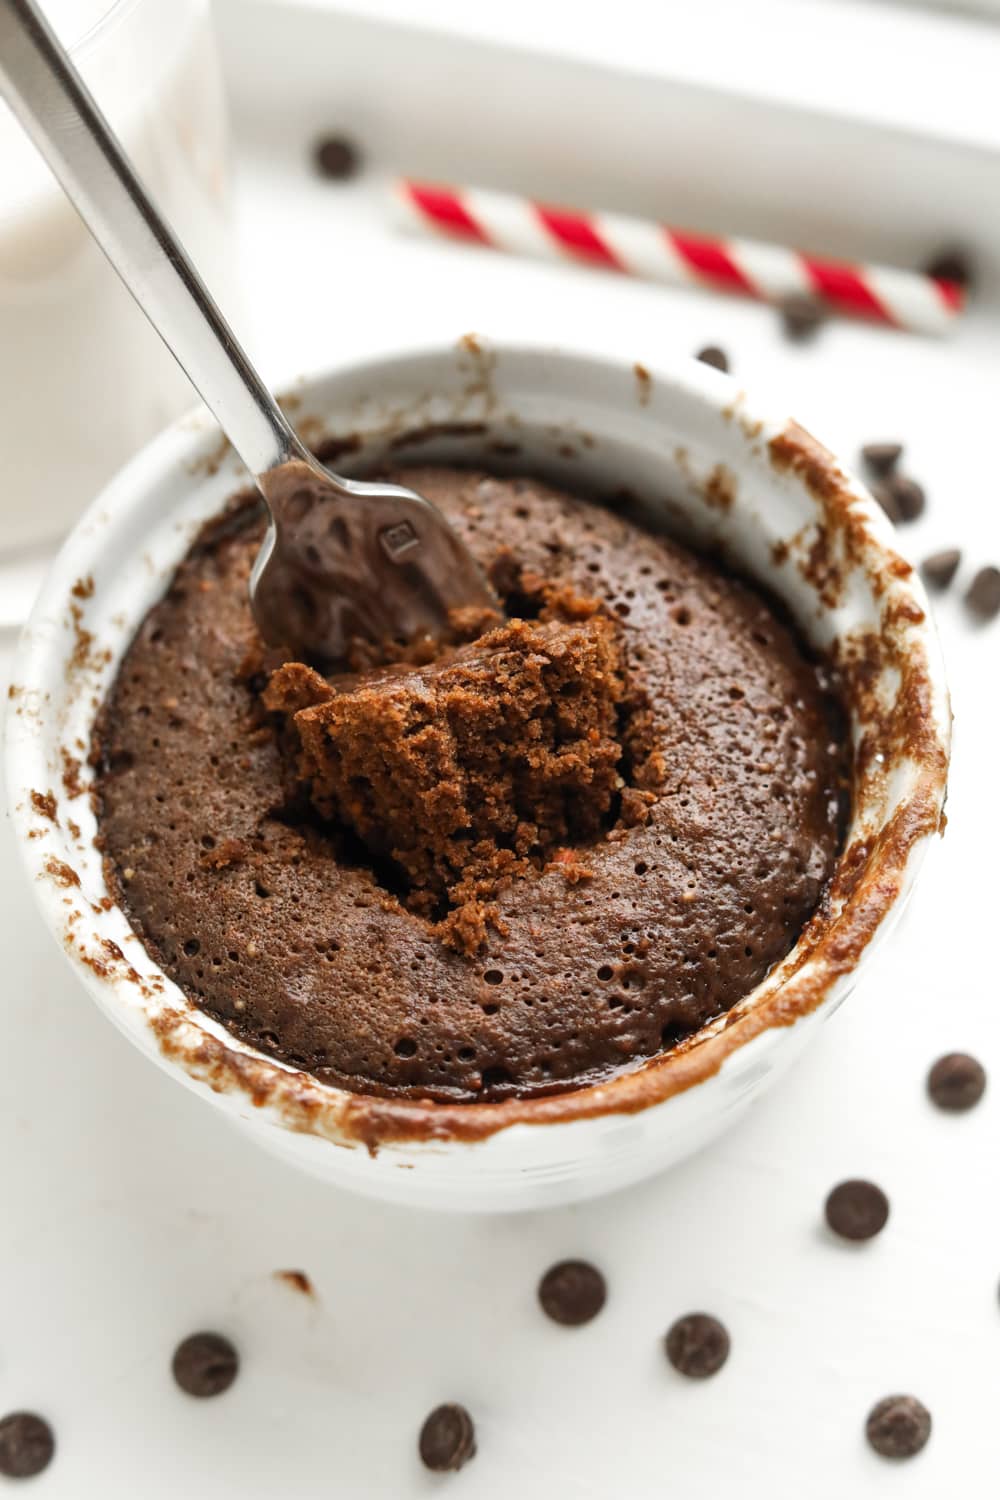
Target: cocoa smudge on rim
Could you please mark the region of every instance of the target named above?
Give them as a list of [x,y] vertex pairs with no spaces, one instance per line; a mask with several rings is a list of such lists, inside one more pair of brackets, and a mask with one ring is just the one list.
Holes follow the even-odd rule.
[[69,799],[73,800],[83,795],[85,788],[81,778],[82,762],[80,758],[71,754],[64,746],[61,750],[62,770],[62,781],[64,792]]
[[706,504],[715,509],[722,511],[729,511],[735,502],[737,487],[736,476],[723,464],[718,462],[712,470],[704,486],[703,494]]
[[57,826],[59,822],[57,814],[57,800],[52,792],[41,793],[33,789],[30,794],[30,798],[33,809],[39,814]]

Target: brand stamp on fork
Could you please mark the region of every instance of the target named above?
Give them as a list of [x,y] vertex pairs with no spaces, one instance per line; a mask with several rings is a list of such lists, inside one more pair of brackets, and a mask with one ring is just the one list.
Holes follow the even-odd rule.
[[403,520],[385,528],[379,534],[379,539],[386,554],[392,561],[396,561],[403,555],[419,545],[420,539],[410,522]]

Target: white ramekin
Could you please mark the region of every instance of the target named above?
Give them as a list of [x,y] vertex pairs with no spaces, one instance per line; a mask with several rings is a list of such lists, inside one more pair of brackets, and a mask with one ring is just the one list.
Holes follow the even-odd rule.
[[787,959],[738,1005],[677,1050],[599,1085],[539,1100],[463,1106],[352,1096],[260,1055],[192,1006],[145,953],[105,883],[89,796],[87,758],[94,715],[140,620],[161,593],[196,530],[243,480],[208,418],[195,413],[147,447],[101,495],[65,543],[27,627],[15,669],[7,728],[10,801],[25,865],[46,920],[97,1003],[148,1056],[277,1154],[329,1180],[381,1198],[455,1210],[510,1210],[582,1199],[634,1182],[691,1153],[722,1130],[784,1068],[853,985],[870,949],[898,911],[942,814],[951,718],[937,645],[920,582],[893,547],[892,527],[861,486],[789,418],[759,410],[735,381],[693,361],[664,366],[466,336],[454,345],[400,352],[306,380],[289,401],[307,438],[343,437],[343,465],[407,457],[474,460],[497,469],[517,467],[599,492],[623,491],[673,530],[720,550],[784,601],[818,651],[834,653],[843,674],[857,761],[853,814],[827,910],[814,918]]

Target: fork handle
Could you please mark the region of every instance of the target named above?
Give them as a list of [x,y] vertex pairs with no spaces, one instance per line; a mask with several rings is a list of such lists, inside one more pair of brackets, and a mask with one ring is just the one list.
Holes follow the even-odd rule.
[[183,248],[155,206],[125,152],[54,33],[31,0],[0,0],[0,91],[54,173],[103,252],[218,421],[236,451],[255,478],[290,458],[307,458],[306,452],[255,370]]

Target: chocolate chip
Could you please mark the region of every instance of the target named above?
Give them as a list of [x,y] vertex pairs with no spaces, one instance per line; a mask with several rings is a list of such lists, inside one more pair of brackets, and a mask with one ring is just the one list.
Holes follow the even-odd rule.
[[925,559],[921,566],[922,575],[930,586],[942,590],[948,587],[955,575],[961,560],[961,550],[951,547],[932,554]]
[[697,360],[718,370],[727,373],[730,367],[728,357],[720,347],[709,345],[701,349],[696,356]]
[[915,481],[899,474],[893,474],[871,486],[872,492],[886,513],[895,523],[904,523],[917,519],[925,509],[926,499],[924,489]]
[[973,579],[966,593],[965,598],[968,607],[982,619],[989,620],[995,617],[1000,610],[1000,569],[993,566],[987,566],[980,569]]
[[314,148],[313,157],[316,168],[323,177],[334,180],[346,180],[355,175],[360,167],[360,155],[354,143],[345,137],[337,136],[329,136],[318,141]]
[[222,1336],[211,1332],[201,1332],[190,1336],[178,1345],[173,1357],[172,1370],[177,1384],[188,1394],[197,1397],[211,1397],[222,1393],[230,1387],[235,1379],[239,1368],[239,1355],[229,1340]]
[[973,273],[969,259],[965,252],[955,247],[950,247],[935,255],[923,268],[926,275],[942,280],[952,282],[964,288],[971,286],[974,279]]
[[932,1422],[930,1414],[924,1405],[914,1397],[906,1395],[892,1395],[878,1402],[869,1413],[866,1424],[866,1436],[871,1447],[883,1457],[897,1459],[913,1457],[923,1449],[930,1435]]
[[538,1298],[545,1313],[556,1322],[566,1326],[579,1326],[592,1320],[602,1309],[606,1300],[606,1282],[601,1272],[588,1263],[577,1260],[568,1260],[552,1266],[542,1279],[538,1288]]
[[877,442],[867,444],[862,447],[861,452],[864,463],[871,472],[880,477],[886,477],[893,472],[903,453],[903,445],[899,443]]
[[714,1317],[704,1313],[692,1313],[681,1318],[672,1325],[665,1338],[666,1357],[678,1372],[688,1377],[700,1379],[712,1376],[726,1363],[730,1350],[730,1341],[727,1329]]
[[460,1470],[476,1453],[475,1431],[473,1422],[467,1410],[459,1404],[449,1403],[438,1406],[426,1419],[419,1435],[419,1454],[425,1466],[436,1473]]
[[34,1413],[19,1411],[0,1418],[0,1475],[9,1478],[27,1478],[39,1475],[49,1464],[55,1452],[55,1442],[52,1430],[46,1421]]
[[889,480],[873,482],[870,487],[872,494],[889,519],[895,524],[899,522],[901,517],[893,486]]
[[933,1102],[941,1109],[952,1112],[966,1111],[977,1104],[982,1097],[986,1086],[986,1074],[982,1065],[971,1055],[960,1053],[952,1053],[940,1057],[929,1072],[927,1083],[928,1092]]
[[889,1203],[885,1194],[877,1185],[865,1180],[848,1180],[841,1183],[830,1192],[825,1205],[826,1220],[831,1230],[840,1237],[853,1241],[863,1241],[872,1238],[884,1228],[889,1216]]
[[899,475],[893,475],[888,482],[893,488],[901,521],[908,522],[918,519],[926,507],[926,497],[922,486],[910,478]]
[[783,331],[788,338],[794,341],[802,341],[814,335],[821,324],[826,321],[827,315],[826,310],[820,302],[807,294],[797,293],[785,297],[778,304],[778,309],[781,315]]

